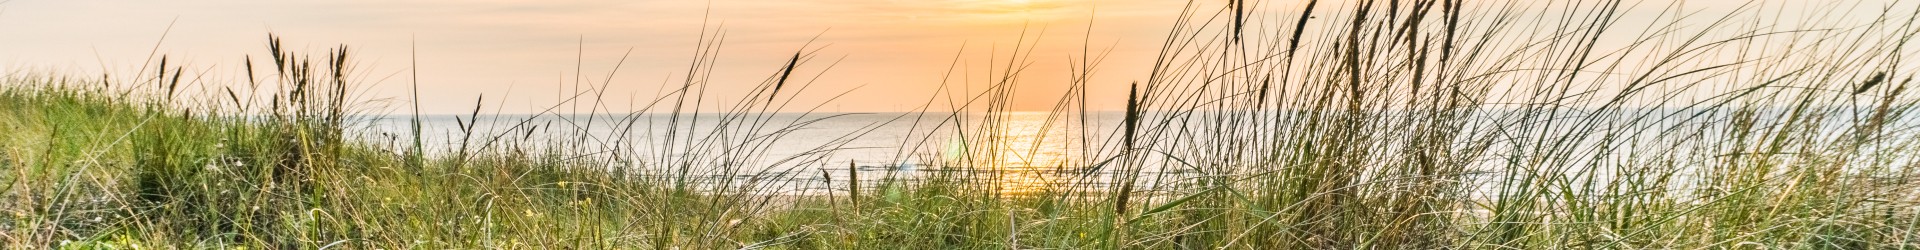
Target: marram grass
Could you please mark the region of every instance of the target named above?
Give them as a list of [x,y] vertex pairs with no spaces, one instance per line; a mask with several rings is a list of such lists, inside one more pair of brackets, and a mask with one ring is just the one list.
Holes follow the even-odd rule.
[[[852,177],[883,183],[799,196],[780,192],[776,174],[739,166],[772,145],[832,151],[836,145],[780,145],[783,127],[767,121],[807,87],[812,53],[800,53],[728,109],[703,111],[706,80],[718,42],[709,34],[683,81],[636,114],[602,115],[622,122],[586,126],[672,130],[659,142],[580,137],[575,140],[526,140],[532,133],[555,129],[531,124],[481,134],[463,119],[459,147],[436,151],[420,147],[420,136],[385,142],[354,137],[353,64],[345,46],[313,58],[282,50],[277,37],[268,42],[271,56],[246,59],[245,82],[182,82],[180,66],[164,63],[126,80],[11,73],[0,89],[0,245],[10,248],[247,248],[436,249],[456,248],[827,249],[1300,249],[1304,248],[1903,249],[1920,247],[1920,202],[1914,166],[1920,159],[1911,84],[1915,2],[1871,9],[1835,4],[1760,1],[1720,13],[1618,1],[1542,4],[1455,1],[1262,2],[1193,3],[1172,28],[1149,77],[1131,86],[1121,130],[1078,132],[1084,147],[1059,167],[1113,173],[1118,182],[1070,182],[1009,194],[991,174],[942,174],[922,178]],[[944,165],[963,169],[1001,156],[1002,119],[950,119],[937,125],[967,142]],[[983,93],[955,93],[954,113],[1007,113],[1024,57],[1014,56]],[[1085,125],[1089,64],[1076,66],[1071,90],[1046,118],[1051,122]],[[591,90],[540,114],[600,112]],[[1809,20],[1770,20],[1782,9],[1810,10]],[[678,123],[718,124],[715,131],[674,130]],[[754,176],[702,184],[704,175]],[[790,160],[793,165],[822,162],[824,153]],[[630,117],[668,115],[670,125]],[[205,95],[190,95],[189,86],[210,86]],[[589,110],[560,110],[585,101]],[[1189,175],[1158,176],[1169,168]]]

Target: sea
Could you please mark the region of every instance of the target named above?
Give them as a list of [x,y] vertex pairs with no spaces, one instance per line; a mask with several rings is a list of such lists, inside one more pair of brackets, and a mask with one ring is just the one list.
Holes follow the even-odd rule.
[[[990,115],[935,112],[896,112],[892,113],[764,113],[742,114],[708,113],[656,114],[430,115],[367,115],[352,117],[352,136],[400,152],[412,149],[416,122],[422,151],[435,156],[452,156],[467,152],[551,152],[560,157],[597,160],[602,164],[667,179],[747,185],[773,193],[818,193],[848,190],[848,182],[877,187],[887,182],[942,176],[989,176],[1005,193],[1025,193],[1067,185],[1112,185],[1118,170],[1085,168],[1089,156],[1113,154],[1124,112],[1090,112],[1069,117],[1046,112],[1003,112]],[[1179,172],[1154,169],[1140,172],[1167,180]]]
[[[1048,112],[951,113],[924,112],[920,113],[742,113],[478,115],[374,115],[353,117],[356,137],[399,151],[412,149],[416,120],[421,148],[430,155],[453,156],[467,153],[512,151],[542,153],[664,179],[703,183],[702,188],[747,186],[761,192],[810,194],[884,185],[892,181],[963,175],[974,181],[989,181],[1006,193],[1025,193],[1072,188],[1098,189],[1128,183],[1148,189],[1179,190],[1209,176],[1176,156],[1193,152],[1142,152],[1128,164],[1117,164],[1124,112],[1089,112],[1063,116]],[[1723,139],[1732,109],[1629,109],[1607,112],[1573,109],[1544,112],[1498,109],[1468,116],[1454,150],[1480,150],[1478,162],[1468,163],[1471,183],[1488,193],[1500,182],[1527,175],[1511,171],[1557,171],[1561,174],[1597,176],[1598,184],[1621,171],[1641,171],[1628,167],[1601,167],[1597,171],[1517,169],[1504,164],[1548,157],[1571,157],[1563,166],[1636,164],[1634,157],[1665,154],[1694,154],[1691,159],[1715,160],[1714,151],[1738,150],[1710,144]],[[1807,139],[1840,142],[1866,137],[1848,134],[1874,112],[1869,109],[1838,107],[1826,110]],[[1381,141],[1367,150],[1382,154],[1403,153],[1408,127],[1384,127],[1377,131]],[[1919,124],[1913,117],[1895,116],[1878,137],[1897,141]],[[1777,126],[1788,113],[1785,109],[1750,111],[1761,126]],[[1693,170],[1671,170],[1680,181],[1691,177]],[[1221,141],[1194,140],[1190,148],[1202,148]],[[1860,154],[1877,154],[1875,147],[1860,149]],[[1587,133],[1614,133],[1622,136],[1594,136]],[[1388,112],[1381,115],[1409,115],[1413,112]],[[1259,129],[1229,128],[1259,134]]]

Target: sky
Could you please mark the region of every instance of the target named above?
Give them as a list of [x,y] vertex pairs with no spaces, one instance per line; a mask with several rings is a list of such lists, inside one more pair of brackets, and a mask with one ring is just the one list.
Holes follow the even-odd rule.
[[[710,95],[730,101],[776,72],[795,51],[813,52],[794,77],[813,82],[787,111],[867,112],[910,111],[932,99],[945,103],[941,82],[951,93],[977,93],[990,82],[984,79],[1005,64],[1016,43],[1032,46],[1012,108],[1018,110],[1050,109],[1067,88],[1070,64],[1088,52],[1110,51],[1089,84],[1090,108],[1110,111],[1124,106],[1127,83],[1145,79],[1158,49],[1186,1],[1166,0],[583,0],[552,1],[463,0],[374,1],[370,0],[310,1],[203,0],[187,1],[115,0],[0,0],[0,72],[55,72],[68,75],[131,74],[158,53],[188,66],[208,87],[240,81],[243,56],[266,57],[266,35],[277,34],[294,50],[318,54],[343,43],[354,50],[361,97],[372,113],[407,113],[412,79],[417,74],[422,113],[449,114],[470,112],[476,99],[484,96],[486,113],[528,113],[541,111],[582,90],[576,75],[591,86],[607,79],[603,112],[633,111],[685,77],[703,31],[725,33],[711,82]],[[1739,5],[1740,0],[1698,0],[1688,4],[1705,8]],[[1297,1],[1275,1],[1266,9],[1299,10]]]
[[713,80],[713,96],[730,97],[775,73],[796,50],[816,52],[795,76],[816,79],[793,108],[818,106],[823,111],[859,112],[912,110],[934,96],[944,73],[960,58],[956,82],[971,74],[971,83],[950,85],[955,92],[981,86],[990,66],[1003,65],[1015,42],[1024,41],[1035,48],[1016,109],[1045,109],[1065,91],[1067,59],[1081,56],[1083,43],[1097,50],[1112,49],[1106,68],[1115,73],[1099,75],[1101,96],[1126,91],[1107,89],[1143,77],[1149,61],[1184,2],[1152,0],[893,0],[590,0],[568,1],[449,0],[402,1],[262,1],[240,0],[176,1],[110,0],[71,1],[13,0],[0,5],[0,70],[89,75],[134,72],[155,52],[215,79],[239,75],[243,56],[265,57],[267,34],[279,35],[293,49],[317,54],[342,43],[355,50],[364,99],[384,104],[386,112],[402,112],[416,60],[423,113],[467,113],[477,97],[486,96],[488,111],[522,113],[538,111],[575,92],[576,71],[595,84],[614,74],[606,88],[611,110],[638,105],[627,100],[650,100],[685,75],[703,29],[725,33]]

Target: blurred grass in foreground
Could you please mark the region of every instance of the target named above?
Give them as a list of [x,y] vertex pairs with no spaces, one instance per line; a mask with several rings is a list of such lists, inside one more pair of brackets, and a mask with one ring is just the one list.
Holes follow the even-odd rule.
[[[1085,147],[1057,168],[1119,173],[1118,182],[1053,185],[1011,195],[994,176],[959,174],[892,180],[815,195],[783,195],[773,179],[790,177],[744,165],[769,147],[816,147],[818,153],[781,161],[784,167],[821,163],[835,145],[782,145],[779,138],[797,125],[766,122],[811,82],[803,76],[813,52],[796,52],[784,67],[722,110],[703,102],[706,86],[742,86],[705,82],[720,35],[708,32],[684,80],[634,114],[603,115],[621,122],[563,128],[670,129],[669,137],[649,142],[597,137],[555,142],[514,139],[544,128],[525,123],[490,134],[465,129],[457,148],[428,153],[415,134],[410,144],[354,139],[348,117],[353,115],[351,52],[344,46],[313,57],[282,50],[276,37],[269,42],[270,57],[246,58],[246,82],[197,82],[163,59],[130,82],[49,74],[11,73],[0,95],[0,244],[15,248],[601,248],[942,249],[1056,248],[1247,249],[1350,248],[1734,248],[1891,249],[1920,247],[1914,165],[1920,159],[1909,85],[1913,69],[1902,63],[1919,28],[1908,5],[1865,14],[1823,4],[1835,16],[1879,15],[1869,21],[1767,19],[1768,11],[1798,5],[1758,2],[1720,16],[1699,15],[1676,6],[1624,6],[1618,1],[1557,5],[1416,0],[1286,4],[1269,2],[1195,3],[1171,31],[1151,77],[1133,85],[1121,130],[1080,132]],[[930,124],[955,131],[965,149],[939,165],[965,169],[1026,145],[997,144],[1000,119]],[[983,93],[950,93],[952,114],[1007,112],[1025,56],[1016,50]],[[1086,124],[1086,79],[1096,64],[1076,64],[1070,90],[1047,121]],[[591,89],[541,114],[604,112]],[[1151,184],[1143,173],[1163,168],[1199,173],[1175,186]],[[1629,20],[1620,14],[1630,8],[1654,8],[1660,15]],[[714,185],[693,180],[704,175],[751,176]],[[628,119],[642,114],[673,116],[665,126]],[[680,131],[678,123],[719,124],[711,131]],[[184,95],[189,86],[202,86],[207,94]],[[1097,62],[1101,55],[1085,53],[1077,62]]]

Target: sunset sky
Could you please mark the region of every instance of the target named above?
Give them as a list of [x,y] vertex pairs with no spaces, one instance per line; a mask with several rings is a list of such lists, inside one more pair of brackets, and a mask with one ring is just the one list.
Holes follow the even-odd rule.
[[[215,83],[235,82],[243,55],[265,56],[267,33],[279,34],[294,48],[317,53],[338,44],[348,44],[359,52],[359,75],[369,84],[362,96],[389,101],[375,113],[405,112],[412,46],[416,44],[423,113],[466,113],[477,96],[486,95],[489,112],[526,113],[547,107],[574,90],[575,71],[598,83],[630,48],[632,53],[608,86],[609,105],[626,112],[627,100],[647,100],[684,76],[704,23],[708,29],[722,28],[726,35],[715,76],[713,97],[739,97],[738,91],[772,75],[790,55],[818,37],[808,49],[820,49],[796,77],[812,77],[826,70],[800,102],[815,103],[849,90],[847,97],[821,105],[823,111],[906,111],[934,97],[943,73],[965,45],[950,92],[978,91],[991,66],[1002,66],[1020,34],[1039,38],[1014,109],[1039,110],[1051,107],[1066,87],[1068,59],[1078,60],[1084,46],[1095,52],[1113,50],[1095,76],[1091,97],[1095,109],[1115,109],[1124,100],[1127,82],[1144,79],[1154,55],[1185,1],[1149,0],[731,0],[696,1],[638,0],[526,1],[490,0],[350,1],[167,1],[111,0],[83,1],[15,0],[0,3],[0,71],[98,75],[103,72],[122,74],[136,70],[153,50],[183,61]],[[1262,7],[1271,11],[1295,11],[1300,3],[1281,0]],[[1742,1],[1695,1],[1701,6],[1728,5]]]
[[[610,84],[610,95],[652,98],[668,79],[684,76],[703,22],[726,33],[714,86],[751,86],[774,72],[793,53],[818,35],[811,49],[821,49],[811,64],[800,67],[801,76],[811,76],[837,60],[805,97],[823,98],[849,90],[850,96],[822,107],[829,111],[894,111],[910,109],[932,97],[942,74],[964,46],[969,53],[961,63],[974,69],[973,83],[983,85],[990,53],[998,49],[1001,64],[1023,30],[1033,38],[1044,32],[1023,89],[1023,106],[1048,107],[1064,88],[1066,58],[1078,57],[1089,19],[1095,21],[1091,42],[1095,49],[1114,49],[1102,79],[1120,87],[1140,73],[1184,2],[1149,0],[1093,1],[1083,0],[718,0],[711,2],[644,0],[532,1],[479,0],[387,1],[25,1],[0,3],[0,67],[7,71],[132,72],[166,32],[157,50],[213,76],[236,76],[243,55],[265,56],[267,33],[280,34],[293,48],[316,52],[344,43],[360,52],[362,74],[372,84],[366,97],[406,98],[409,45],[416,42],[424,113],[466,113],[476,96],[485,95],[505,113],[523,113],[556,103],[556,96],[571,90],[577,61],[591,79],[603,79],[629,48],[633,53]],[[738,96],[718,89],[715,96]],[[612,106],[628,106],[620,99]]]

